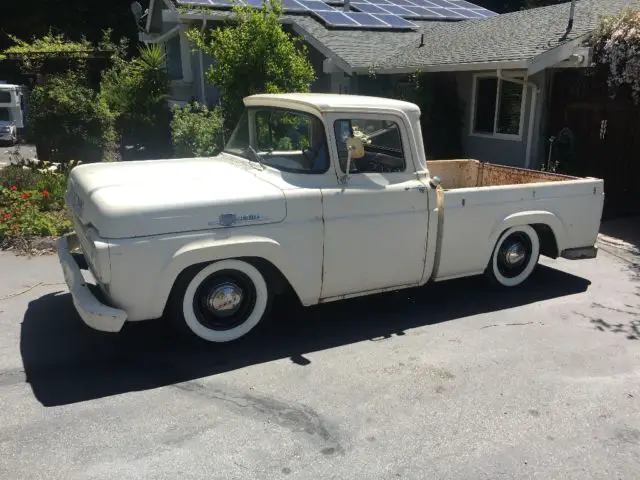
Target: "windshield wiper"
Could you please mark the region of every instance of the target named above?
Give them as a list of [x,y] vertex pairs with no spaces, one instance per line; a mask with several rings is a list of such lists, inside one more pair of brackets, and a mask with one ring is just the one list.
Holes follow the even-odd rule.
[[262,168],[264,165],[262,159],[258,153],[253,147],[249,145],[245,150],[246,151],[250,153],[254,160],[258,162]]

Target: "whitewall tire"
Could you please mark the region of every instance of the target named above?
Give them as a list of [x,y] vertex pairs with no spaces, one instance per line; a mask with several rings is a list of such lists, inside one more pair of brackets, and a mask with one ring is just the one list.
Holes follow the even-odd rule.
[[205,341],[218,343],[236,340],[250,332],[266,316],[270,302],[270,293],[264,277],[258,269],[244,261],[231,259],[215,262],[207,265],[189,278],[184,276],[178,283],[176,296],[173,300],[172,316],[181,328]]
[[540,245],[538,236],[535,230],[527,225],[510,227],[501,235],[496,244],[486,272],[492,284],[498,284],[504,287],[514,287],[521,284],[530,277],[538,263],[540,252]]

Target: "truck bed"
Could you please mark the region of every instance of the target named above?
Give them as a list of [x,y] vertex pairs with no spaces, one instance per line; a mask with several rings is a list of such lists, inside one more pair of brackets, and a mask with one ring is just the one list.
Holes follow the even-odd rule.
[[470,188],[550,182],[573,180],[579,178],[564,175],[521,168],[511,167],[481,162],[477,160],[436,160],[427,162],[427,166],[432,177],[436,176],[440,177],[442,189],[447,190],[465,188]]
[[[603,181],[595,178],[584,178],[484,163],[474,160],[427,161],[430,177],[439,176],[441,181],[437,196],[438,200],[439,249],[434,276],[437,281],[484,271],[496,240],[496,235],[511,218],[521,216],[527,220],[515,219],[515,223],[525,222],[540,230],[542,254],[554,257],[559,256],[564,249],[576,248],[593,245],[596,240],[603,203]],[[547,229],[545,224],[553,228],[553,243]]]

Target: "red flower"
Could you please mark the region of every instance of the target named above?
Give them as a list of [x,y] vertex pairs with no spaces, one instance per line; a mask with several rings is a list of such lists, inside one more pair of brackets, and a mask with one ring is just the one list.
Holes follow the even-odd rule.
[[17,186],[13,185],[11,188],[12,191],[16,191],[17,190]]
[[11,215],[10,214],[6,214],[3,216],[3,220],[6,221],[10,219],[11,217]]
[[29,198],[30,194],[27,192],[23,192],[21,195],[22,198],[25,199]]
[[49,197],[49,193],[48,190],[44,189],[42,193],[43,197],[47,198]]

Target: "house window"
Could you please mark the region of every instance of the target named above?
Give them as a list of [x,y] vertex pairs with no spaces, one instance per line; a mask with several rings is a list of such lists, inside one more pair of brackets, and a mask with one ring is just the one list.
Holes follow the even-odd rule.
[[175,35],[166,42],[166,60],[167,72],[170,80],[181,80],[183,76],[180,40],[179,35]]
[[495,77],[476,77],[474,87],[474,99],[472,115],[472,133],[477,134],[494,136],[498,138],[520,138],[522,124],[525,89],[524,85],[503,79],[499,79]]

